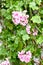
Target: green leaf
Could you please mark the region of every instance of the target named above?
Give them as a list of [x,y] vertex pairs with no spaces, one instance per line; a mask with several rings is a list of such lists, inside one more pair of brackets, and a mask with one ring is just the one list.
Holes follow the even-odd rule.
[[42,58],[41,63],[43,65],[43,60]]
[[19,29],[21,30],[17,30],[17,35],[21,36],[22,35],[26,34],[26,30],[25,30]]
[[6,48],[0,48],[0,55],[6,55]]
[[21,38],[17,37],[15,39],[14,45],[14,49],[18,48],[19,43],[20,39]]
[[23,47],[23,43],[20,42],[18,45],[18,49],[17,47],[18,51],[21,51]]
[[43,15],[43,9],[40,9],[39,13]]
[[30,38],[28,34],[24,34],[22,37],[23,40],[25,41],[29,39]]
[[39,15],[36,15],[31,18],[31,19],[33,22],[34,23],[41,23],[41,19]]
[[43,20],[42,19],[41,24],[43,24]]
[[21,11],[22,11],[22,8],[21,7],[23,6],[23,2],[21,1],[16,1],[14,5],[12,6],[14,6],[16,10]]
[[4,22],[4,23],[9,30],[12,30],[13,28],[13,24],[7,21]]
[[29,61],[28,65],[32,65],[31,61],[30,63]]
[[38,10],[38,5],[37,7],[35,2],[30,2],[29,7],[33,9],[34,10]]
[[40,36],[36,41],[37,44],[41,44],[43,41],[43,36]]
[[26,34],[26,31],[25,30],[21,30],[20,33],[22,35]]
[[42,4],[41,3],[41,0],[35,0],[38,5]]
[[10,18],[11,20],[11,14],[9,9],[5,10],[6,9],[2,9],[1,12],[2,14],[1,15],[5,17],[5,18],[9,20]]
[[6,10],[5,9],[1,9],[1,15],[4,16],[5,16]]
[[13,58],[16,58],[17,53],[15,51],[13,54]]
[[6,19],[9,19],[7,20],[11,19],[11,15],[10,14],[7,14],[5,15]]

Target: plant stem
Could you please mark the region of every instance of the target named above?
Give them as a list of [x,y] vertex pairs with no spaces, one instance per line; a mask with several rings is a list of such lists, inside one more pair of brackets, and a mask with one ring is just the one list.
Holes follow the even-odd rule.
[[36,26],[36,27],[40,33],[42,33],[40,29]]

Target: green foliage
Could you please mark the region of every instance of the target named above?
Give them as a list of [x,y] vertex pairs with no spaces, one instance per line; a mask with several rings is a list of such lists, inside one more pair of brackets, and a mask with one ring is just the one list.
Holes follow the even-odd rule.
[[43,36],[39,36],[37,40],[36,39],[37,44],[39,44],[43,43]]
[[34,10],[38,10],[38,5],[37,7],[35,2],[30,2],[29,7],[33,9]]
[[30,36],[29,38],[28,34],[26,34],[22,36],[22,38],[24,41],[29,40]]
[[41,3],[41,0],[35,0],[38,5],[42,4]]
[[[0,10],[1,14],[0,12],[1,16],[0,15],[1,20],[0,23],[2,26],[2,32],[0,34],[0,41],[4,42],[2,44],[1,46],[0,44],[0,59],[4,59],[8,57],[9,57],[9,59],[12,64],[13,65],[33,65],[34,60],[33,62],[33,56],[40,57],[40,53],[41,53],[40,50],[41,52],[41,48],[42,47],[38,48],[38,44],[39,46],[42,42],[43,44],[43,4],[42,0],[1,0],[1,6]],[[23,10],[27,10],[27,13],[25,13],[29,15],[28,22],[28,23],[31,27],[30,32],[31,30],[31,34],[28,34],[26,31],[26,26],[17,25],[17,26],[13,23],[12,18],[12,12],[15,11],[25,11]],[[20,50],[25,50],[26,51],[30,50],[32,53],[32,60],[28,63],[27,64],[22,62],[18,59],[18,51],[22,51]],[[38,32],[37,36],[34,36],[33,33],[33,29],[37,29]],[[41,65],[43,65],[43,60],[40,58],[41,62]]]
[[31,18],[31,19],[33,22],[34,23],[41,23],[41,19],[39,15],[36,15]]

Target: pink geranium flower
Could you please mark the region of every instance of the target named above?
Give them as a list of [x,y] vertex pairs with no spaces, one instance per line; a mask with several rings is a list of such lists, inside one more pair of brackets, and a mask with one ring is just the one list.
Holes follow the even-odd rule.
[[26,32],[29,34],[31,34],[30,28],[32,27],[29,25],[27,25],[26,28]]
[[20,59],[23,63],[24,59],[24,55],[25,51],[21,50],[23,51],[17,53],[20,53],[18,54],[18,58],[20,58]]
[[30,62],[30,58],[28,54],[27,56],[25,53],[25,57],[24,60],[26,63]]
[[22,17],[20,23],[21,25],[26,26],[27,23],[28,25],[28,20],[26,16],[27,15],[23,16]]
[[10,65],[10,63],[8,59],[7,59],[0,64],[1,65]]
[[20,60],[20,61],[28,63],[28,61],[29,63],[32,56],[30,51],[29,51],[25,53],[25,51],[22,51],[18,53],[18,57]]
[[32,55],[30,51],[27,51],[26,54],[29,55],[30,59],[32,56]]
[[29,16],[27,14],[26,16],[26,11],[24,12],[13,11],[12,14],[12,20],[14,23],[16,25],[21,24],[19,25],[26,26],[27,22],[28,24],[28,20]]
[[19,12],[17,11],[13,11],[12,14],[13,19],[14,18],[18,18],[19,14]]
[[20,23],[19,15],[19,12],[15,11],[13,11],[12,14],[12,20],[16,26],[17,25]]

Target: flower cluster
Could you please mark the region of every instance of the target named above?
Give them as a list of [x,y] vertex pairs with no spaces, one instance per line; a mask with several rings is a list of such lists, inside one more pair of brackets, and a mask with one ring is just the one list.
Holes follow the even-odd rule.
[[30,34],[32,33],[34,37],[35,36],[38,34],[38,30],[36,29],[31,30],[33,31],[33,33],[30,31],[31,27],[28,23],[26,26],[26,31],[29,35]]
[[10,65],[10,63],[8,59],[7,59],[0,64],[1,65]]
[[27,25],[26,28],[26,32],[29,34],[31,34],[30,28],[32,27],[29,25]]
[[[12,20],[14,23],[16,25],[21,24],[19,25],[26,26],[26,32],[29,34],[31,34],[30,28],[32,27],[28,24],[28,21],[29,15],[26,15],[26,12],[28,11],[24,10],[23,12],[13,11],[12,14]],[[37,30],[33,30],[33,34],[34,36],[37,35],[38,31]]]
[[20,24],[20,25],[25,26],[26,26],[27,22],[28,24],[28,20],[29,16],[27,14],[26,16],[26,11],[21,12],[15,11],[13,11],[12,14],[12,20],[16,26],[17,25]]
[[18,57],[22,62],[26,62],[26,63],[30,62],[30,60],[32,56],[31,52],[29,51],[28,50],[25,54],[25,51],[22,50],[22,51],[18,53]]

